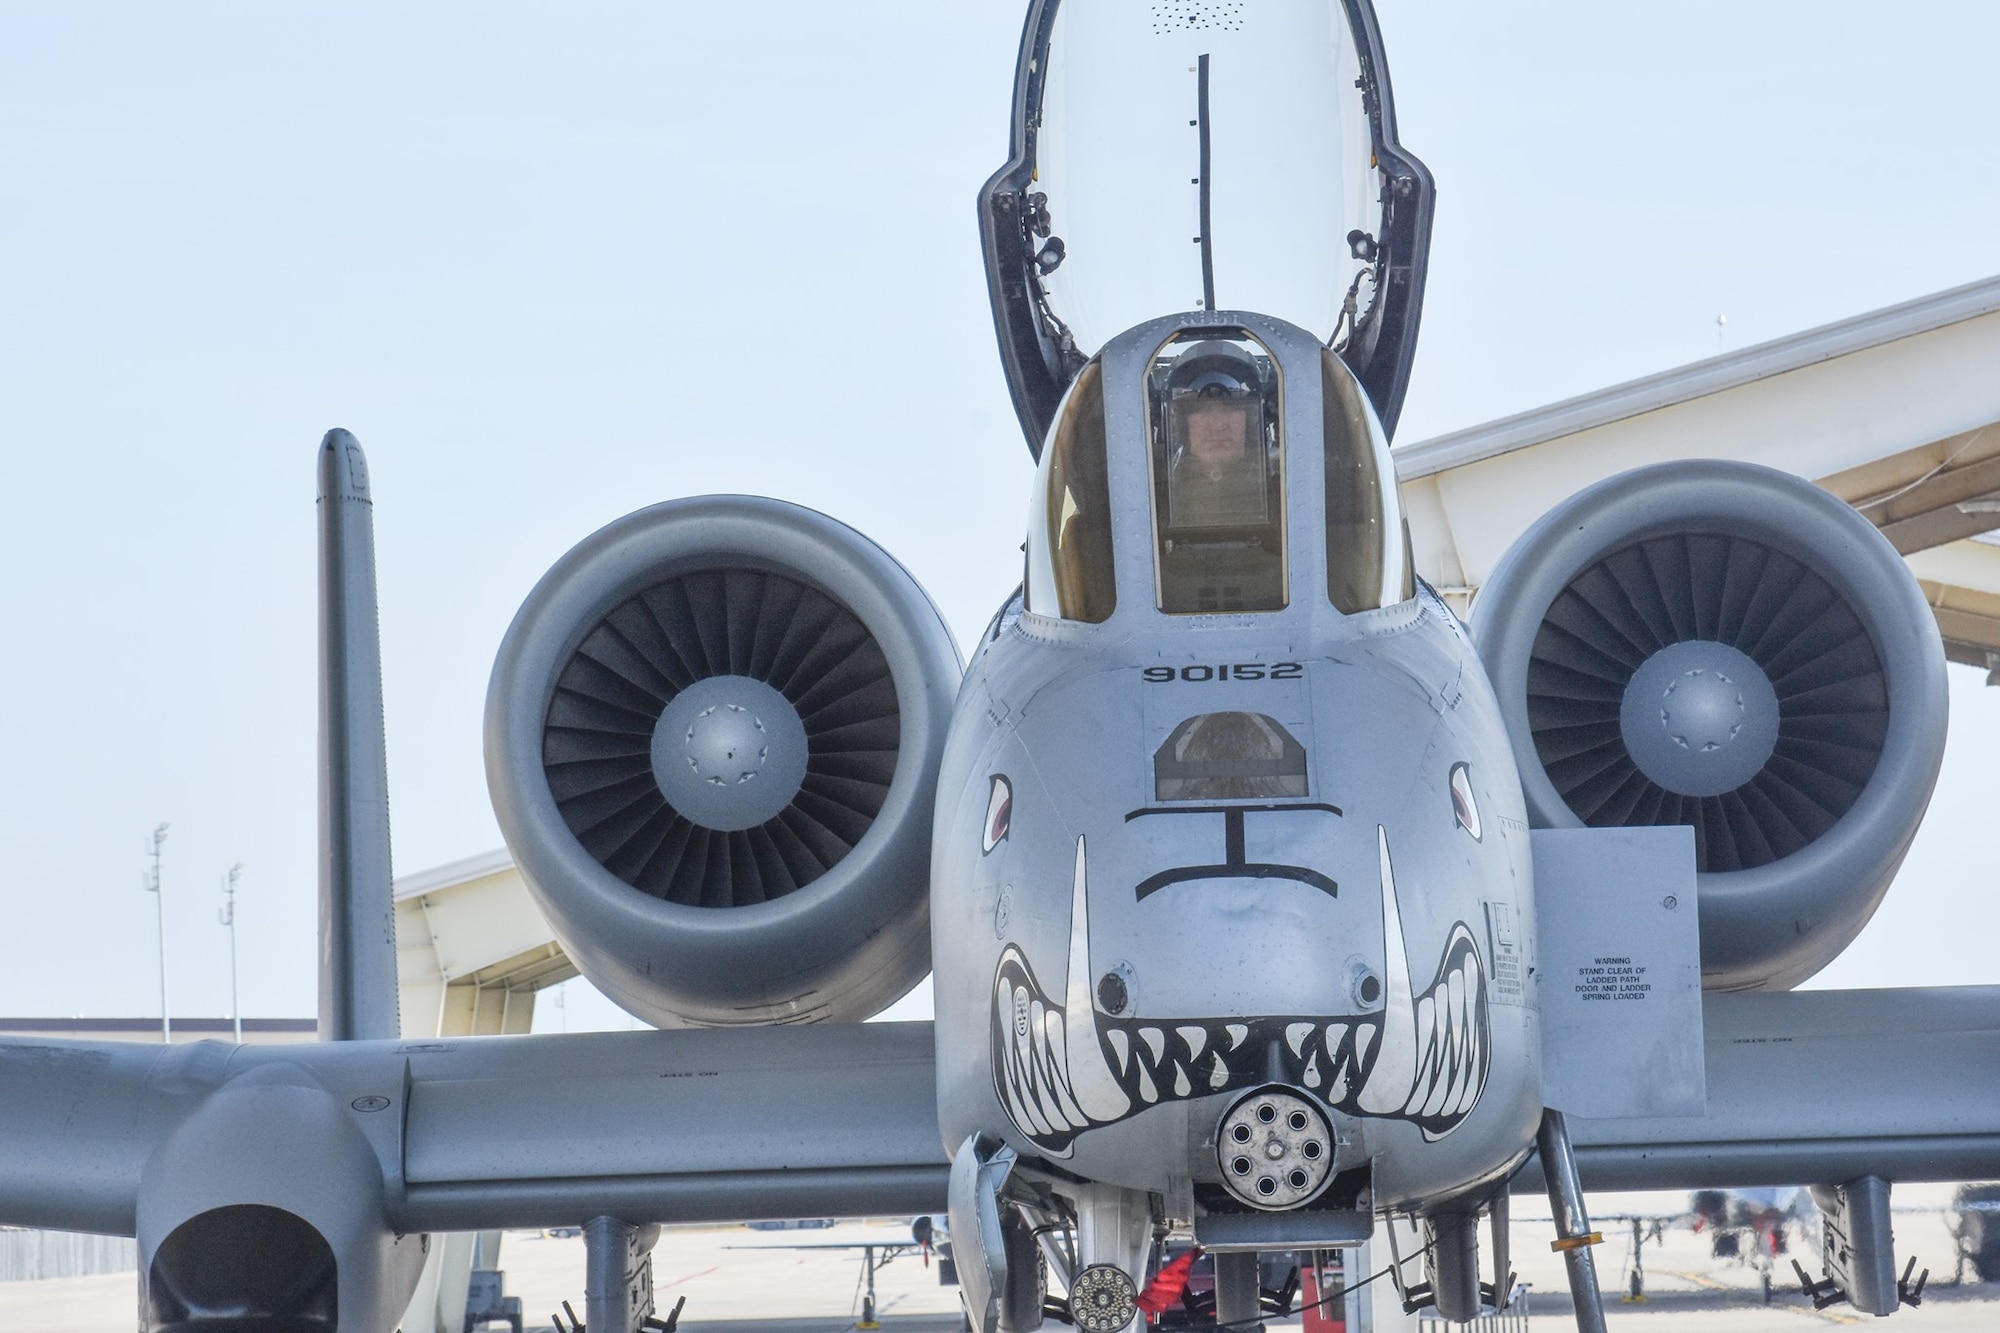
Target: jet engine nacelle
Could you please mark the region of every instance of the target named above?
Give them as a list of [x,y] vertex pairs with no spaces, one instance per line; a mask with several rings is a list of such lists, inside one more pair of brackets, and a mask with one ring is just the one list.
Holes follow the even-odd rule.
[[1917,829],[1939,772],[1945,735],[1948,682],[1935,618],[1898,553],[1864,517],[1820,487],[1772,469],[1725,461],[1684,461],[1633,470],[1586,489],[1549,512],[1512,547],[1478,595],[1474,634],[1508,724],[1531,820],[1544,827],[1692,824],[1696,832],[1703,979],[1706,989],[1789,988],[1824,966],[1860,932],[1884,894]]
[[613,522],[566,554],[531,592],[500,647],[484,719],[487,776],[499,824],[524,878],[576,967],[625,1009],[659,1026],[854,1020],[879,1012],[929,970],[928,868],[936,775],[962,667],[949,632],[924,591],[891,557],[858,533],[812,510],[772,500],[724,495],[662,503]]

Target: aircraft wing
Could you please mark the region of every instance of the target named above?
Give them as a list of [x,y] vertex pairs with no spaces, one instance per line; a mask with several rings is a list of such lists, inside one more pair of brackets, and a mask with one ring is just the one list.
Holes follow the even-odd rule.
[[[225,1092],[289,1080],[315,1087],[364,1137],[380,1168],[387,1216],[401,1232],[553,1226],[605,1214],[691,1221],[938,1212],[946,1202],[947,1163],[937,1127],[931,1025],[907,1023],[229,1048],[213,1042],[168,1048],[20,1040],[0,1044],[0,1223],[134,1234],[141,1197],[166,1145],[203,1115],[227,1111]],[[1584,1183],[1593,1190],[1772,1185],[1873,1174],[1898,1182],[1963,1179],[2000,1156],[2000,1134],[1983,1111],[2000,1055],[2000,987],[1714,995],[1706,1003],[1707,1114],[1643,1120],[1571,1121]],[[1517,1192],[1541,1188],[1533,1165],[1514,1180]]]
[[[176,1144],[202,1137],[210,1120],[243,1130],[245,1146],[236,1164],[217,1170],[254,1179],[256,1104],[279,1091],[321,1102],[335,1124],[357,1129],[380,1170],[386,1219],[401,1233],[551,1226],[607,1214],[691,1221],[936,1212],[944,1207],[947,1163],[938,1131],[930,1024],[907,1023],[499,1037],[433,1042],[355,1042],[235,1048],[213,1042],[171,1047],[16,1040],[0,1044],[0,1223],[132,1235],[143,1226],[142,1202],[171,1164]],[[310,1170],[318,1145],[294,1142],[285,1149],[293,1171]]]
[[[1707,1112],[1700,1116],[1570,1122],[1584,1184],[1594,1190],[1775,1186],[1872,1174],[1897,1182],[1957,1180],[1986,1174],[2000,1144],[1990,1109],[1992,1072],[2000,1055],[2000,986],[1708,995],[1704,1000]],[[1532,1164],[1513,1188],[1541,1188]]]

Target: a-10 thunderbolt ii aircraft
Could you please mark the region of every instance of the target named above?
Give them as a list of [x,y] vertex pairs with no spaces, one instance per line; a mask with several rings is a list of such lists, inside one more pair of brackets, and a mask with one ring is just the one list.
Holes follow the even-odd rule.
[[[1429,174],[1397,141],[1385,56],[1367,0],[1036,1],[1026,17],[1009,157],[979,202],[1002,363],[1037,468],[1022,580],[964,662],[917,582],[865,537],[802,507],[738,496],[670,501],[611,523],[561,560],[528,597],[500,651],[487,704],[488,781],[509,848],[572,961],[614,1000],[667,1032],[405,1043],[398,1040],[368,490],[358,445],[335,431],[322,454],[322,1045],[156,1049],[13,1040],[0,1047],[0,1222],[137,1234],[143,1328],[389,1329],[409,1302],[430,1231],[586,1223],[588,1327],[638,1328],[652,1314],[644,1249],[657,1222],[949,1210],[957,1267],[979,1333],[1037,1327],[1050,1265],[1087,1333],[1133,1326],[1168,1235],[1215,1251],[1217,1319],[1257,1322],[1257,1253],[1361,1244],[1384,1213],[1420,1220],[1423,1273],[1395,1269],[1403,1300],[1461,1322],[1509,1296],[1505,1191],[1532,1154],[1554,1200],[1583,1328],[1602,1327],[1567,1113],[1628,1118],[1584,1159],[1603,1185],[1828,1184],[1827,1286],[1877,1314],[1897,1306],[1887,1180],[1991,1173],[1997,1137],[1976,1124],[1932,1134],[1921,1114],[1844,1133],[1884,1089],[1830,1086],[1759,1043],[1859,1030],[1877,1001],[1778,1010],[1710,1002],[1706,1061],[1701,992],[1788,988],[1835,956],[1874,911],[1923,813],[1942,753],[1945,669],[1932,617],[1893,549],[1849,507],[1798,479],[1731,463],[1669,465],[1615,478],[1564,502],[1526,534],[1482,592],[1473,634],[1413,571],[1389,447],[1416,345],[1432,196]],[[936,1025],[858,1025],[930,972],[936,973]],[[1811,1129],[1768,1099],[1810,1085]]]

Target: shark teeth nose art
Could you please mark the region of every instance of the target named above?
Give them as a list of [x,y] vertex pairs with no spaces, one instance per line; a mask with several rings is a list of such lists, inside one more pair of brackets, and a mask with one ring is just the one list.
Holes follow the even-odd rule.
[[1485,1080],[1489,1056],[1489,1035],[1480,960],[1468,930],[1461,924],[1454,929],[1437,981],[1417,1006],[1416,1046],[1420,1057],[1403,1114],[1434,1134],[1446,1132],[1469,1112]]
[[1386,830],[1378,828],[1378,850],[1382,881],[1386,973],[1382,1036],[1359,1100],[1362,1113],[1414,1120],[1430,1139],[1449,1133],[1470,1111],[1484,1087],[1490,1067],[1490,1021],[1482,966],[1472,934],[1463,922],[1454,924],[1434,979],[1421,995],[1413,994],[1393,866]]
[[1411,1120],[1433,1139],[1453,1130],[1478,1100],[1488,1072],[1490,1035],[1483,968],[1472,934],[1461,922],[1452,929],[1434,980],[1421,995],[1413,995],[1385,833],[1380,835],[1387,958],[1384,1007],[1376,1012],[1354,1015],[1287,1015],[1224,1019],[1111,1017],[1092,1005],[1085,845],[1079,838],[1072,887],[1071,935],[1061,1001],[1042,986],[1022,948],[1005,947],[995,973],[992,1027],[994,1089],[1014,1126],[1035,1145],[1056,1156],[1067,1156],[1076,1137],[1089,1128],[1121,1121],[1151,1105],[1261,1086],[1275,1076],[1345,1113]]

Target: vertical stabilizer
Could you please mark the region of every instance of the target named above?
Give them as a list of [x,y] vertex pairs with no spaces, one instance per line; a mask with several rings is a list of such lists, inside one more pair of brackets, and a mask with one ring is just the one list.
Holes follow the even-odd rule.
[[400,1036],[381,669],[371,506],[364,454],[350,432],[336,428],[326,434],[319,451],[319,892],[320,912],[319,1031],[324,1040],[393,1039]]

